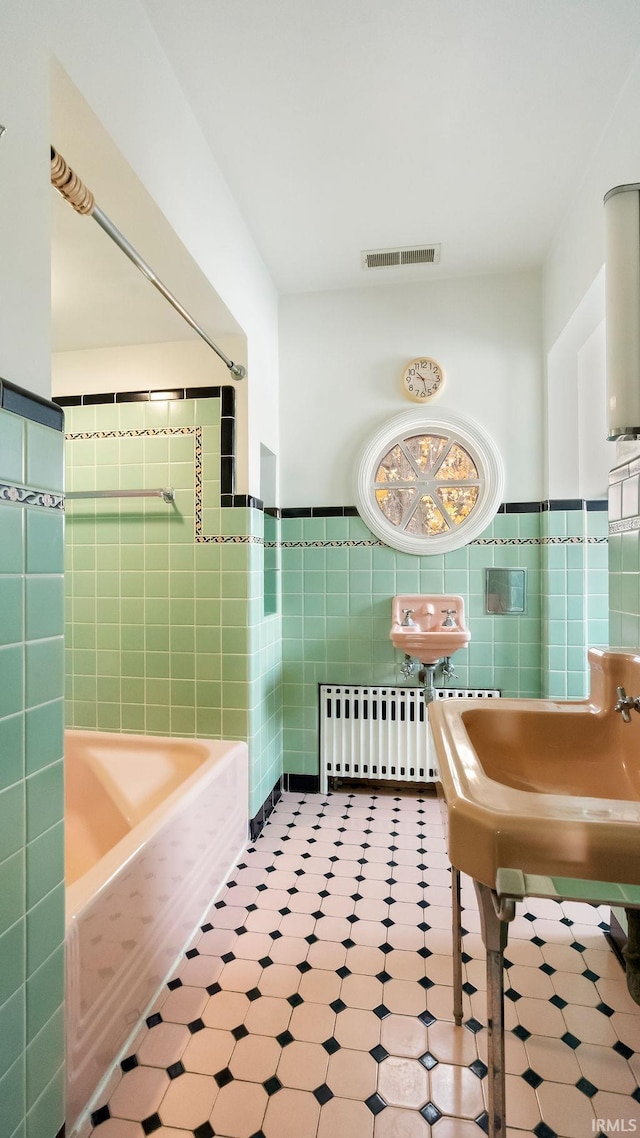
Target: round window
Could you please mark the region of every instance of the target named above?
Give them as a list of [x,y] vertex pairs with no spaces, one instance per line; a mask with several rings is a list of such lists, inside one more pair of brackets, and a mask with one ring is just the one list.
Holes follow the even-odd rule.
[[441,553],[463,546],[480,534],[498,510],[503,492],[503,470],[500,457],[493,441],[475,424],[456,416],[425,413],[418,417],[412,411],[396,418],[377,431],[361,453],[356,469],[356,500],[362,518],[377,536],[393,548],[418,554]]

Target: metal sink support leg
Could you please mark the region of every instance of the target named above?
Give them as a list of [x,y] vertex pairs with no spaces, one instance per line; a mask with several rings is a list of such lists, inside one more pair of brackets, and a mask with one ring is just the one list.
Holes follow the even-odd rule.
[[480,911],[482,937],[486,951],[488,1035],[488,1138],[502,1138],[506,1133],[505,1090],[505,1073],[503,956],[508,936],[508,923],[515,916],[515,902],[498,898],[496,893],[483,884],[474,880],[474,884]]
[[451,871],[452,902],[453,918],[452,923],[453,945],[453,1006],[454,1022],[458,1027],[462,1024],[463,1007],[462,994],[462,950],[461,917],[461,896],[460,871],[452,866]]

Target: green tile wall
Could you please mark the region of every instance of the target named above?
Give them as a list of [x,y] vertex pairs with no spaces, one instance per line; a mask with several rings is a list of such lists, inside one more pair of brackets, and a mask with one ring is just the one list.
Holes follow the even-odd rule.
[[[83,500],[67,503],[66,582],[67,723],[77,727],[126,732],[249,740],[250,752],[250,814],[254,814],[279,776],[281,757],[274,721],[281,712],[264,710],[262,690],[279,687],[279,617],[265,616],[262,532],[251,532],[263,522],[261,512],[244,508],[220,509],[220,400],[216,398],[68,408],[66,453],[67,491],[175,487],[175,507],[156,499]],[[202,535],[227,537],[228,541],[196,541],[196,427],[202,439]]]
[[0,894],[3,900],[0,918],[0,1127],[6,1138],[54,1138],[64,1120],[63,982],[64,978],[63,791],[63,512],[54,508],[20,503],[22,489],[61,493],[63,441],[60,433],[0,409],[0,484],[10,488],[0,499]]
[[610,636],[612,645],[637,649],[640,645],[640,510],[638,498],[639,475],[626,469],[613,473],[610,494],[609,578],[610,594],[609,600]]
[[[416,557],[378,544],[360,518],[282,519],[281,530],[284,738],[286,772],[316,774],[318,758],[317,685],[321,683],[387,684],[404,682],[398,669],[402,659],[389,640],[391,598],[396,594],[418,592],[454,592],[463,595],[472,638],[468,648],[454,656],[455,687],[498,687],[505,696],[541,697],[550,687],[548,672],[553,663],[552,680],[562,675],[564,688],[554,694],[579,698],[586,689],[586,645],[606,640],[606,543],[587,544],[586,537],[606,537],[606,513],[579,511],[579,523],[563,511],[499,514],[477,542],[445,555]],[[489,616],[485,612],[485,567],[524,567],[527,572],[527,607],[524,615]],[[551,533],[571,537],[576,528],[577,542],[547,546],[542,539]],[[584,598],[587,585],[594,590],[587,603]],[[558,639],[551,645],[544,644],[547,634]]]

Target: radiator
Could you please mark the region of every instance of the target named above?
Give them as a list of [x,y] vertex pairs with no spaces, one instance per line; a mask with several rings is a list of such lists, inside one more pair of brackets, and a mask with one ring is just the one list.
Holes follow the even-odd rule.
[[[414,687],[375,687],[332,685],[320,685],[320,793],[327,793],[329,778],[340,778],[396,782],[435,782],[438,777],[435,753],[430,733],[422,689]],[[499,698],[499,690],[450,688],[436,690],[436,699],[480,699]]]

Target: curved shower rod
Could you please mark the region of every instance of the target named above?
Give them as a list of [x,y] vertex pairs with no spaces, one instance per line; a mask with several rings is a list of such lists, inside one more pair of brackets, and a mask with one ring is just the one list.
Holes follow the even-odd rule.
[[107,216],[96,204],[93,195],[53,146],[51,146],[51,183],[61,195],[79,214],[91,216],[181,316],[220,358],[237,378],[245,378],[247,373],[243,365],[234,363],[210,338],[153,271],[147,263]]

